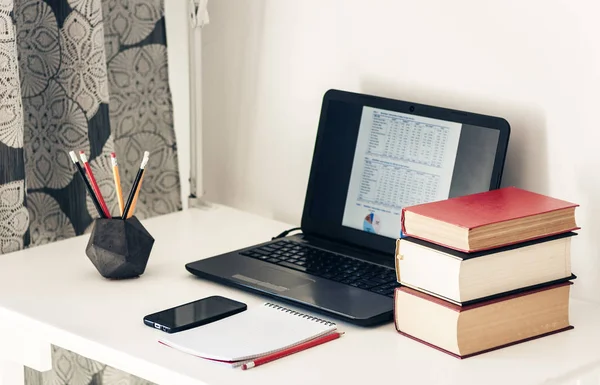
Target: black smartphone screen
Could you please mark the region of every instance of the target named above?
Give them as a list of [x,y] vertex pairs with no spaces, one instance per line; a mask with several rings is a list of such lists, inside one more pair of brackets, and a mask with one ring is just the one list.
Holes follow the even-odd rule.
[[149,326],[171,333],[184,330],[206,324],[246,310],[247,306],[243,303],[219,296],[212,296],[151,314],[144,317],[144,322]]

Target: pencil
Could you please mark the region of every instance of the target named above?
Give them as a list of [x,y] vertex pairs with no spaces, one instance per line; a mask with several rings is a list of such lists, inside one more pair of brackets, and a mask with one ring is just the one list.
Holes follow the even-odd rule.
[[118,203],[119,205],[120,215],[123,216],[124,207],[124,203],[122,190],[116,154],[115,152],[111,152],[111,160],[113,171],[114,180],[115,186],[115,190],[117,197]]
[[[149,158],[149,152],[145,151],[141,164],[129,194],[125,207],[124,212],[122,217],[124,220],[130,218],[133,214],[132,206],[135,199],[136,201],[139,194],[139,190],[141,186],[141,180],[145,171],[145,167],[148,162]],[[131,210],[131,216],[129,214]]]
[[91,168],[88,161],[87,157],[83,151],[80,151],[80,157],[83,163],[91,185],[95,193],[101,208],[106,218],[112,218],[109,211],[104,200],[99,187],[94,176]]
[[344,332],[335,332],[300,344],[288,349],[268,355],[261,357],[249,362],[244,363],[242,366],[242,370],[246,370],[254,367],[259,366],[278,359],[310,348],[336,339],[340,337]]
[[138,200],[138,197],[140,193],[145,173],[145,171],[141,176],[140,178],[139,185],[134,196],[132,204],[128,214],[127,218],[129,218],[134,215],[136,205]]
[[105,217],[101,207],[89,182],[85,175],[85,172],[78,159],[74,151],[70,151],[69,154],[73,162],[76,166],[81,176],[84,181],[86,188],[98,213],[101,218]]

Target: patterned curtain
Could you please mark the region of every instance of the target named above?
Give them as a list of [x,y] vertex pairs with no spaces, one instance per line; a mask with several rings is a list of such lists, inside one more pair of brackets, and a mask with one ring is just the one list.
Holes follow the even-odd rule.
[[[117,152],[124,194],[128,192],[145,150],[150,151],[151,156],[136,209],[136,217],[145,218],[181,209],[180,182],[177,165],[177,153],[173,122],[173,110],[169,85],[163,0],[0,0],[0,254],[6,253],[86,233],[98,215],[68,155],[70,150],[86,152],[109,209],[116,216],[118,209],[109,157],[112,151]],[[146,382],[56,347],[53,352],[54,371],[42,374],[26,370],[27,384],[140,384]]]
[[129,190],[145,150],[150,151],[151,157],[136,210],[136,216],[144,218],[181,209],[180,189],[171,97],[169,88],[165,26],[162,0],[0,0],[0,254],[85,233],[98,215],[68,155],[71,150],[86,152],[107,204],[113,215],[119,212],[110,164],[110,152],[117,151],[124,194]]

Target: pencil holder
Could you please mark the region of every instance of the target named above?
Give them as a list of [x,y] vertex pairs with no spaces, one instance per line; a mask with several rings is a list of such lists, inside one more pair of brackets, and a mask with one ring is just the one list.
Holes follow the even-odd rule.
[[109,279],[122,279],[138,277],[144,273],[153,245],[154,239],[135,216],[125,220],[118,218],[107,219],[101,218],[95,220],[89,241],[86,250],[86,254],[101,275]]

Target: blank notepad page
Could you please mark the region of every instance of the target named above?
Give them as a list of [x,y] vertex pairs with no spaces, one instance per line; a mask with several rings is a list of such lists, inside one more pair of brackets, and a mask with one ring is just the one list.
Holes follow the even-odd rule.
[[160,339],[161,343],[182,351],[204,358],[231,362],[251,359],[287,348],[335,331],[337,327],[334,323],[307,315],[274,304],[267,303],[263,305],[212,323],[192,329],[173,334]]

